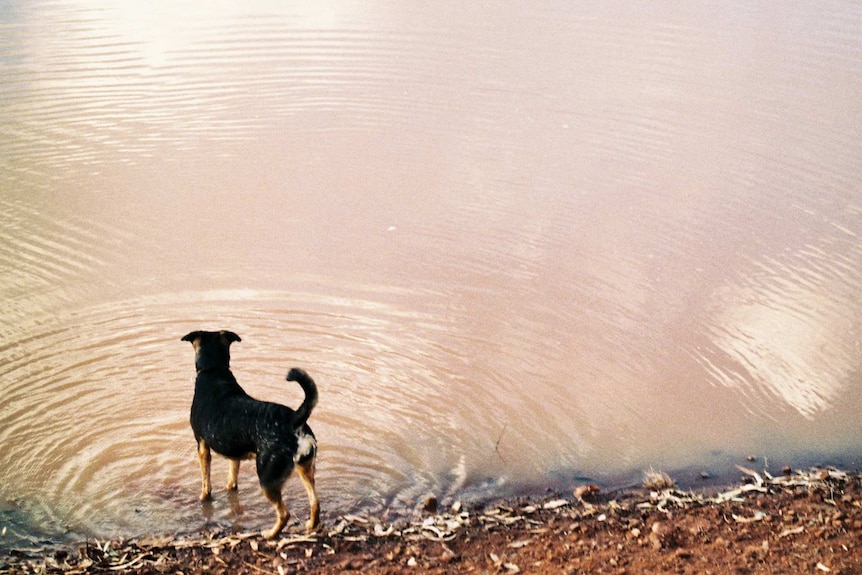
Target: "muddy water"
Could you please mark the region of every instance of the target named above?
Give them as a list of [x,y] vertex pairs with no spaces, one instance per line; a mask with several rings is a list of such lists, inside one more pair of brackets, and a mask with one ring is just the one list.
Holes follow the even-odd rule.
[[[272,513],[258,493],[252,465],[245,463],[239,495],[200,506],[194,443],[187,421],[194,374],[192,348],[178,339],[192,329],[231,328],[244,338],[233,351],[234,373],[251,394],[296,406],[302,391],[282,379],[290,366],[304,366],[318,380],[322,400],[310,420],[320,440],[319,486],[325,517],[352,511],[410,510],[429,492],[448,500],[568,485],[575,476],[617,484],[634,479],[647,467],[704,470],[720,475],[734,459],[753,452],[774,465],[819,460],[859,462],[862,448],[862,162],[862,10],[853,2],[707,5],[647,2],[614,9],[601,2],[489,6],[354,4],[229,4],[155,2],[144,8],[100,2],[54,2],[37,6],[13,1],[0,8],[0,510],[6,546],[33,540],[191,530],[218,523],[251,529],[268,526]],[[297,480],[287,490],[294,516],[303,519],[308,506]],[[226,477],[227,464],[215,461],[216,486]]]

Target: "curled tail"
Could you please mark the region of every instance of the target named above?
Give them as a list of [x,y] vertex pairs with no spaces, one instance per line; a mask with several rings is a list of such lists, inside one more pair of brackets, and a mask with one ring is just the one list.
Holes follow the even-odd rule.
[[303,369],[297,368],[292,368],[288,373],[286,377],[286,381],[296,381],[302,388],[305,393],[305,397],[302,403],[295,413],[295,417],[293,425],[294,429],[298,429],[306,423],[313,409],[317,403],[318,397],[317,388],[313,380]]

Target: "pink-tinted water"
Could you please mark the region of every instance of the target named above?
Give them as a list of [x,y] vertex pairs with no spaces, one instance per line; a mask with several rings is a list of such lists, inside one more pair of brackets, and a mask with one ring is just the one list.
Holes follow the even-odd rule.
[[[305,366],[319,383],[321,400],[310,421],[320,440],[319,485],[325,518],[356,511],[409,510],[431,492],[448,501],[570,485],[574,476],[612,483],[636,480],[643,469],[699,469],[718,475],[745,454],[796,466],[816,459],[858,462],[862,445],[862,188],[862,9],[853,2],[787,4],[637,2],[614,8],[603,2],[493,5],[352,3],[149,3],[145,6],[81,1],[34,6],[16,1],[0,9],[0,454],[0,512],[8,542],[43,537],[183,531],[218,522],[251,529],[269,525],[271,511],[257,490],[251,464],[245,466],[237,508],[219,491],[210,509],[196,503],[198,472],[188,417],[194,371],[192,348],[178,339],[192,329],[232,329],[244,338],[233,350],[234,372],[252,395],[297,406],[302,392],[282,379],[292,365]],[[308,512],[298,480],[287,491],[297,521]]]

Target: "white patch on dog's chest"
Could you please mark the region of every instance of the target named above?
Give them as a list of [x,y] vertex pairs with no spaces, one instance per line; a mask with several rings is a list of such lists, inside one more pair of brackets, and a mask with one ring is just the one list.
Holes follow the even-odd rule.
[[294,458],[294,462],[297,462],[310,454],[316,446],[316,441],[312,436],[302,433],[297,436],[298,442],[297,450]]

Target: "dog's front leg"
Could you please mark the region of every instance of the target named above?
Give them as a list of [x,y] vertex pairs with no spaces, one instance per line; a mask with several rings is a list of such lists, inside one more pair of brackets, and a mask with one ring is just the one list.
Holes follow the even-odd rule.
[[230,463],[228,479],[226,487],[228,491],[233,491],[237,490],[238,486],[238,475],[240,464],[240,459],[230,459],[229,462]]
[[210,479],[211,461],[212,457],[210,448],[202,438],[198,442],[198,454],[201,472],[202,484],[200,499],[202,501],[208,501],[211,497],[211,484]]

